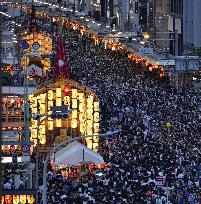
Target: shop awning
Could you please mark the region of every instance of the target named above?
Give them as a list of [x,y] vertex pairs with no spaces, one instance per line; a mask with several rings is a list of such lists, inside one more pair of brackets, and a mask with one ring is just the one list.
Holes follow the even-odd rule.
[[73,142],[66,147],[61,150],[55,154],[54,162],[52,162],[56,165],[62,165],[73,166],[77,166],[83,163],[99,164],[104,163],[104,161],[101,155],[88,148],[80,143],[76,141]]

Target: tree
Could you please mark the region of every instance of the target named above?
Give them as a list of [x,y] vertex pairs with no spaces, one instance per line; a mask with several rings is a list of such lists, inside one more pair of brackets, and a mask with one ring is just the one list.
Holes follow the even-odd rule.
[[2,84],[3,86],[7,86],[12,85],[12,75],[11,74],[6,72],[2,72]]

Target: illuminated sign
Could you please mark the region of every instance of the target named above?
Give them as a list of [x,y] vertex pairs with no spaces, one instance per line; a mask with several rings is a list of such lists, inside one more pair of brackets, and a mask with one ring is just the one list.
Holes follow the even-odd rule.
[[[30,162],[30,156],[24,156],[20,157],[17,157],[17,162],[19,163],[23,163],[23,162],[27,163],[25,162]],[[12,157],[2,157],[1,159],[1,163],[12,163]]]
[[[12,157],[2,157],[1,159],[1,163],[12,163]],[[17,162],[21,163],[22,162],[22,158],[20,157],[18,157],[17,160]]]
[[5,142],[15,142],[19,141],[20,136],[20,132],[18,131],[2,131],[2,141]]

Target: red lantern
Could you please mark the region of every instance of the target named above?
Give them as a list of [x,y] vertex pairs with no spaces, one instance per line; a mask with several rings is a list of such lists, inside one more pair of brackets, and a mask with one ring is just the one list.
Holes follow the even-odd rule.
[[15,147],[16,146],[12,145],[10,147],[10,151],[9,149],[11,156],[13,152],[14,152],[15,148]]
[[69,95],[70,91],[71,91],[71,87],[67,85],[65,85],[64,88],[64,93],[65,95]]
[[103,162],[101,165],[101,169],[105,169],[105,164]]
[[164,73],[162,72],[160,72],[160,78],[163,78],[164,77]]

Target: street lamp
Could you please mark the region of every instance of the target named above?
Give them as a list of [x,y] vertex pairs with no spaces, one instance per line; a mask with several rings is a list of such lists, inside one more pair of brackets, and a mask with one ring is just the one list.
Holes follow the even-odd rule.
[[89,135],[76,137],[63,142],[57,146],[55,147],[48,153],[44,162],[43,175],[43,204],[47,204],[47,168],[48,162],[50,158],[51,155],[57,151],[62,147],[65,145],[66,145],[75,141],[75,140],[88,138],[89,137],[93,137],[97,136],[102,137],[106,137],[120,132],[122,130],[115,130],[117,131],[102,133],[104,134]]

